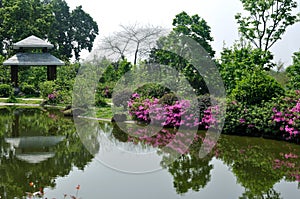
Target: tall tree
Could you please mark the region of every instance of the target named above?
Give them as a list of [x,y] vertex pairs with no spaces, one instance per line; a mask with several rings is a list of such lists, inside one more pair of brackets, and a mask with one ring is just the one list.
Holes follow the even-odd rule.
[[207,52],[211,57],[214,57],[215,52],[212,48],[210,44],[213,40],[213,39],[210,34],[211,32],[211,28],[210,28],[205,20],[197,15],[197,14],[190,16],[185,12],[180,12],[182,13],[177,14],[173,21],[172,25],[174,26],[173,30],[175,33],[182,34],[193,39],[201,45]]
[[288,27],[299,21],[299,15],[293,14],[293,10],[297,7],[297,2],[293,0],[241,0],[244,10],[249,12],[248,16],[243,17],[241,13],[236,14],[235,18],[236,18],[239,25],[239,31],[243,36],[257,47],[265,51],[269,50],[282,36],[285,32]]
[[55,47],[55,53],[54,51],[55,56],[62,58],[62,59],[67,58],[67,59],[72,57],[72,43],[71,45],[72,39],[71,34],[70,13],[70,9],[65,0],[53,0],[48,3],[51,3],[55,20],[54,21],[51,25],[51,30],[48,35],[49,35],[48,39]]
[[72,35],[72,48],[74,52],[75,57],[78,61],[80,54],[80,52],[84,49],[88,50],[90,52],[92,49],[94,40],[98,34],[98,26],[97,24],[90,15],[82,10],[82,6],[77,6],[76,9],[71,12],[70,21],[71,25],[71,29],[70,31]]
[[13,43],[25,38],[31,35],[35,35],[43,39],[47,38],[47,33],[50,32],[50,25],[54,20],[52,13],[51,6],[43,4],[40,0],[30,0],[26,1],[22,0],[2,0],[2,6],[0,9],[0,17],[2,22],[0,29],[0,36],[2,40],[2,45],[4,49],[0,49],[0,54],[10,54],[10,47]]
[[[174,17],[173,24],[173,29],[169,35],[161,37],[157,42],[157,48],[153,48],[149,58],[149,62],[162,64],[170,66],[174,68],[182,74],[188,80],[190,84],[195,90],[199,94],[205,94],[209,92],[205,82],[203,78],[189,61],[183,58],[186,53],[188,53],[189,49],[185,49],[184,41],[178,41],[179,36],[184,36],[193,39],[197,43],[202,46],[205,51],[206,51],[203,55],[199,55],[199,59],[207,53],[207,56],[213,57],[215,53],[210,44],[213,39],[210,34],[210,28],[207,24],[205,20],[201,18],[197,15],[190,16],[185,12],[181,12]],[[172,49],[177,54],[172,53],[164,49]]]

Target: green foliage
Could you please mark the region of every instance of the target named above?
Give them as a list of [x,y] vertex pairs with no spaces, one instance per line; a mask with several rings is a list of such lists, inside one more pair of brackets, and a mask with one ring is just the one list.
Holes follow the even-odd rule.
[[153,83],[148,83],[150,84],[146,84],[136,89],[136,92],[143,98],[150,98],[150,99],[154,97],[155,98],[160,98],[167,93],[171,92],[169,91],[171,90],[159,84]]
[[178,101],[178,97],[173,93],[169,93],[165,94],[161,97],[159,101],[161,104],[172,105],[177,101]]
[[36,87],[33,85],[31,85],[26,83],[22,83],[20,86],[20,91],[26,95],[33,96],[38,96],[39,92],[38,94]]
[[274,103],[270,102],[269,103],[263,102],[258,105],[247,105],[243,103],[238,102],[234,100],[232,101],[228,100],[226,107],[227,107],[225,121],[222,133],[229,134],[245,135],[252,136],[261,136],[265,135],[272,136],[271,125],[271,117],[273,113],[272,110]]
[[72,33],[71,35],[72,41],[72,49],[74,50],[74,54],[76,59],[79,60],[80,54],[80,52],[84,49],[88,50],[90,52],[92,49],[94,40],[98,34],[98,27],[97,23],[93,20],[91,16],[82,10],[82,6],[77,6],[76,9],[71,12],[70,18],[70,22],[71,26],[70,28]]
[[270,76],[264,71],[259,70],[255,70],[250,73],[246,74],[245,74],[244,78],[239,81],[238,81],[236,86],[232,91],[232,97],[238,101],[250,105],[260,104],[263,101],[268,101],[275,97],[279,96],[284,94],[284,91],[280,84],[273,78]]
[[285,32],[288,27],[299,21],[299,17],[292,12],[297,8],[297,2],[293,0],[241,0],[244,10],[250,13],[243,18],[241,13],[238,13],[235,17],[239,25],[239,31],[242,35],[244,37],[251,42],[258,48],[262,49],[263,51],[267,51],[273,46],[276,41],[280,40],[282,36]]
[[45,99],[47,98],[49,94],[53,93],[56,89],[56,85],[54,81],[46,81],[41,83],[40,83],[39,87],[41,96]]
[[19,70],[18,77],[18,82],[21,84],[28,84],[38,87],[39,83],[47,80],[47,68],[44,66],[22,66],[17,70]]
[[253,49],[250,45],[244,46],[240,44],[236,44],[230,48],[224,48],[221,54],[219,69],[222,79],[223,79],[227,94],[230,95],[232,91],[236,86],[237,82],[242,80],[246,74],[251,73],[255,70],[269,70],[272,66],[271,61],[273,57],[270,52],[264,52],[259,49]]
[[11,95],[12,91],[12,86],[8,84],[0,84],[0,97],[9,97]]
[[22,0],[2,0],[2,6],[0,9],[1,26],[0,31],[0,36],[2,45],[0,45],[6,49],[0,49],[0,54],[4,55],[4,50],[9,50],[8,54],[11,55],[10,47],[13,43],[25,38],[31,35],[35,35],[41,38],[46,38],[47,33],[51,31],[50,29],[50,25],[54,20],[52,13],[51,6],[46,4],[39,0],[30,0],[26,1]]
[[[117,62],[102,63],[105,65],[103,66],[99,66],[104,68],[106,68],[105,69],[99,81],[102,83],[117,82],[123,75],[131,70],[132,66],[130,62],[129,63],[126,59],[124,60],[120,60]],[[106,62],[106,60],[103,60],[103,62]]]
[[[210,42],[214,40],[210,35],[210,28],[207,24],[205,20],[201,18],[197,15],[189,16],[187,13],[183,12],[177,15],[173,21],[173,25],[174,27],[171,33],[168,35],[160,38],[157,42],[158,49],[152,49],[150,56],[149,62],[153,63],[157,63],[170,66],[174,68],[184,76],[195,90],[197,94],[203,94],[208,93],[208,89],[202,77],[193,65],[187,60],[191,55],[190,49],[189,49],[183,44],[187,41],[179,41],[178,38],[183,35],[191,39],[197,43],[202,46],[205,52],[200,56],[199,54],[198,59],[204,59],[200,61],[205,64],[208,56],[213,57],[215,52],[212,49]],[[172,48],[172,52],[168,51]]]
[[207,22],[196,14],[196,15],[189,16],[186,12],[182,12],[178,14],[177,14],[173,21],[172,25],[174,26],[173,31],[177,33],[183,34],[191,38],[201,45],[207,52],[211,57],[214,57],[215,52],[212,48],[209,42],[213,41],[213,39],[210,34],[211,32],[210,28],[207,24]]
[[7,54],[12,56],[12,44],[21,40],[31,35],[34,35],[43,39],[47,39],[56,46],[53,50],[55,55],[62,59],[67,60],[72,57],[72,53],[74,53],[76,59],[79,60],[80,52],[84,49],[91,51],[96,35],[98,35],[98,25],[90,16],[90,15],[83,11],[81,6],[78,7],[70,12],[67,3],[63,0],[44,1],[42,0],[3,0],[0,9],[0,54],[3,55]]
[[293,61],[292,65],[287,68],[286,71],[288,75],[289,79],[288,86],[288,88],[296,90],[300,90],[300,50],[299,52],[295,52],[293,56]]
[[97,87],[97,93],[103,97],[107,98],[111,98],[112,96],[113,90],[115,86],[116,83],[114,82],[110,82],[106,83],[99,83]]
[[269,72],[268,70],[268,74],[274,78],[283,88],[287,88],[287,87],[289,80],[288,73],[285,71],[278,71],[270,70]]
[[96,95],[95,98],[95,106],[100,107],[107,106],[107,104],[104,98],[100,95]]
[[117,72],[116,73],[117,69],[111,64],[108,66],[107,66],[102,76],[101,82],[114,82],[118,80],[119,76]]
[[[10,83],[11,79],[10,78],[10,68],[6,66],[4,66],[2,65],[5,60],[5,57],[0,54],[0,83],[6,83],[6,84]],[[1,48],[1,43],[0,45],[0,50]]]
[[54,56],[61,58],[59,59],[67,60],[72,57],[72,38],[71,36],[72,34],[70,30],[70,9],[65,0],[51,0],[50,4],[51,4],[54,14],[55,21],[51,24],[51,30],[49,33],[49,41],[53,44],[55,49],[57,49],[53,53]]

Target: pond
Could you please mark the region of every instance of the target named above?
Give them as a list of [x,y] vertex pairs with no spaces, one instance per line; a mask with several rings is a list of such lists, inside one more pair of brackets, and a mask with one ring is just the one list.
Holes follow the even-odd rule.
[[[118,199],[122,198],[139,199],[147,199],[162,198],[166,199],[181,198],[191,199],[208,198],[212,199],[225,198],[231,199],[240,198],[276,198],[293,199],[299,198],[300,192],[300,146],[290,143],[251,137],[245,137],[221,135],[214,149],[203,158],[199,158],[200,141],[192,144],[188,152],[170,160],[162,151],[162,147],[158,147],[154,144],[148,145],[132,139],[115,125],[111,123],[94,121],[87,126],[82,125],[81,133],[75,126],[73,118],[65,117],[59,110],[51,109],[16,107],[0,107],[0,198],[26,198],[32,193],[45,192],[40,198],[69,198],[73,196],[84,199]],[[200,136],[206,132],[199,132]]]

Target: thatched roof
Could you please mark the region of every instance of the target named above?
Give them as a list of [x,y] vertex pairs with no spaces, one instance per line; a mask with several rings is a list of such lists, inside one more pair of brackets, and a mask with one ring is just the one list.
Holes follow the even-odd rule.
[[27,48],[45,48],[50,49],[54,47],[52,44],[48,43],[45,41],[33,35],[32,35],[14,44],[13,47],[14,49]]
[[55,57],[49,53],[17,53],[17,54],[5,61],[3,63],[4,66],[10,66],[14,65],[19,66],[61,66],[65,65],[64,62]]

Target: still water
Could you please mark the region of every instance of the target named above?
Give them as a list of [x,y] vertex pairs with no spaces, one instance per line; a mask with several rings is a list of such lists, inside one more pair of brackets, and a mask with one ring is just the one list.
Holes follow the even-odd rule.
[[193,144],[189,152],[169,162],[167,157],[162,158],[160,150],[154,146],[148,146],[131,140],[116,126],[110,123],[93,122],[92,125],[84,127],[86,134],[78,133],[72,118],[64,117],[59,110],[47,109],[11,107],[0,107],[0,198],[26,198],[32,193],[45,192],[40,198],[70,198],[75,197],[85,199],[158,199],[174,199],[178,198],[195,199],[207,199],[270,198],[298,199],[300,195],[300,146],[284,142],[255,138],[222,135],[214,149],[204,158],[199,158],[197,151],[200,144]]

